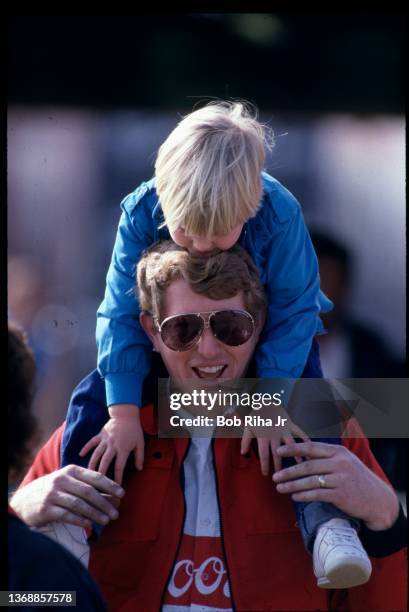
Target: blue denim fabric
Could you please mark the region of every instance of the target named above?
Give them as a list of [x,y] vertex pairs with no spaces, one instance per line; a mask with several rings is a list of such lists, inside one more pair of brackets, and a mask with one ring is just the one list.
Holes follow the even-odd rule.
[[[301,533],[305,547],[311,554],[313,547],[315,538],[318,528],[324,523],[334,518],[340,518],[348,520],[352,526],[359,532],[360,524],[358,520],[351,517],[330,503],[322,502],[297,502],[293,502],[296,515],[297,523]],[[340,439],[334,438],[323,438],[321,439],[314,439],[314,441],[332,444],[341,444]],[[288,467],[290,463],[293,465],[295,461],[290,461],[286,466],[283,460],[283,467]]]
[[84,457],[79,457],[79,451],[92,437],[98,433],[109,419],[104,381],[96,369],[78,384],[73,393],[70,400],[60,452],[61,462],[61,467],[71,464],[87,467],[91,454],[90,452]]
[[[306,548],[311,554],[317,531],[320,525],[334,518],[340,518],[348,520],[352,526],[358,531],[360,526],[360,522],[344,513],[332,504],[325,502],[299,502],[293,501],[297,522]],[[314,339],[302,377],[305,378],[323,378],[322,370],[320,360],[319,347],[318,342]],[[313,441],[331,444],[341,444],[340,438],[314,438]],[[283,468],[289,467],[295,464],[295,460],[291,458],[284,458],[282,462]]]

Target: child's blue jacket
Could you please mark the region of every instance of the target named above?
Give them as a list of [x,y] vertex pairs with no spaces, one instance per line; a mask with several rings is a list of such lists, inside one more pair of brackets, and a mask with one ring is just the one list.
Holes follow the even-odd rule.
[[[332,309],[332,302],[321,292],[317,259],[299,204],[293,195],[274,178],[262,172],[263,196],[259,212],[244,225],[239,242],[250,254],[258,267],[268,298],[268,312],[262,340],[256,353],[257,375],[261,378],[299,378],[304,369],[314,336],[324,330],[319,314]],[[170,238],[167,228],[158,229],[164,219],[155,188],[155,179],[143,183],[121,202],[122,213],[108,274],[104,299],[97,312],[98,371],[104,377],[108,405],[123,403],[141,405],[143,381],[150,369],[152,345],[139,323],[139,305],[135,291],[135,269],[143,251],[156,240]]]

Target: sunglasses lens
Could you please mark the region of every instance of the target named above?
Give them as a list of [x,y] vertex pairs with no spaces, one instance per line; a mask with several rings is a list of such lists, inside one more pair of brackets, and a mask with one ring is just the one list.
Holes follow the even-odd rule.
[[216,312],[214,316],[211,317],[211,326],[214,333],[218,340],[230,346],[238,346],[244,344],[251,336],[254,330],[253,320],[246,313],[238,311],[229,310]]
[[162,327],[161,334],[162,339],[165,345],[172,350],[179,351],[188,350],[195,342],[202,329],[203,323],[202,318],[194,314],[187,314],[173,317],[164,323]]

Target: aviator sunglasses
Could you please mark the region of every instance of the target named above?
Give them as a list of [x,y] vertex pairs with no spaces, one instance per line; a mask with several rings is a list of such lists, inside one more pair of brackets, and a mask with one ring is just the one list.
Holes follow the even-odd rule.
[[217,310],[217,311],[190,313],[171,316],[163,320],[161,324],[155,319],[155,325],[157,330],[161,335],[162,340],[169,349],[180,352],[189,350],[199,342],[205,328],[210,328],[214,336],[221,342],[229,346],[239,346],[247,342],[254,332],[255,323],[251,314],[243,310]]

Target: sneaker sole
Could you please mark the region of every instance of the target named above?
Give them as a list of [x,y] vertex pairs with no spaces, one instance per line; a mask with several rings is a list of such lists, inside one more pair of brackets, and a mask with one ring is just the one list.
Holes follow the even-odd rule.
[[322,577],[317,580],[317,586],[321,588],[332,589],[343,589],[355,587],[366,583],[369,579],[372,571],[362,567],[362,565],[353,565],[351,564],[345,567],[336,568],[325,577]]

